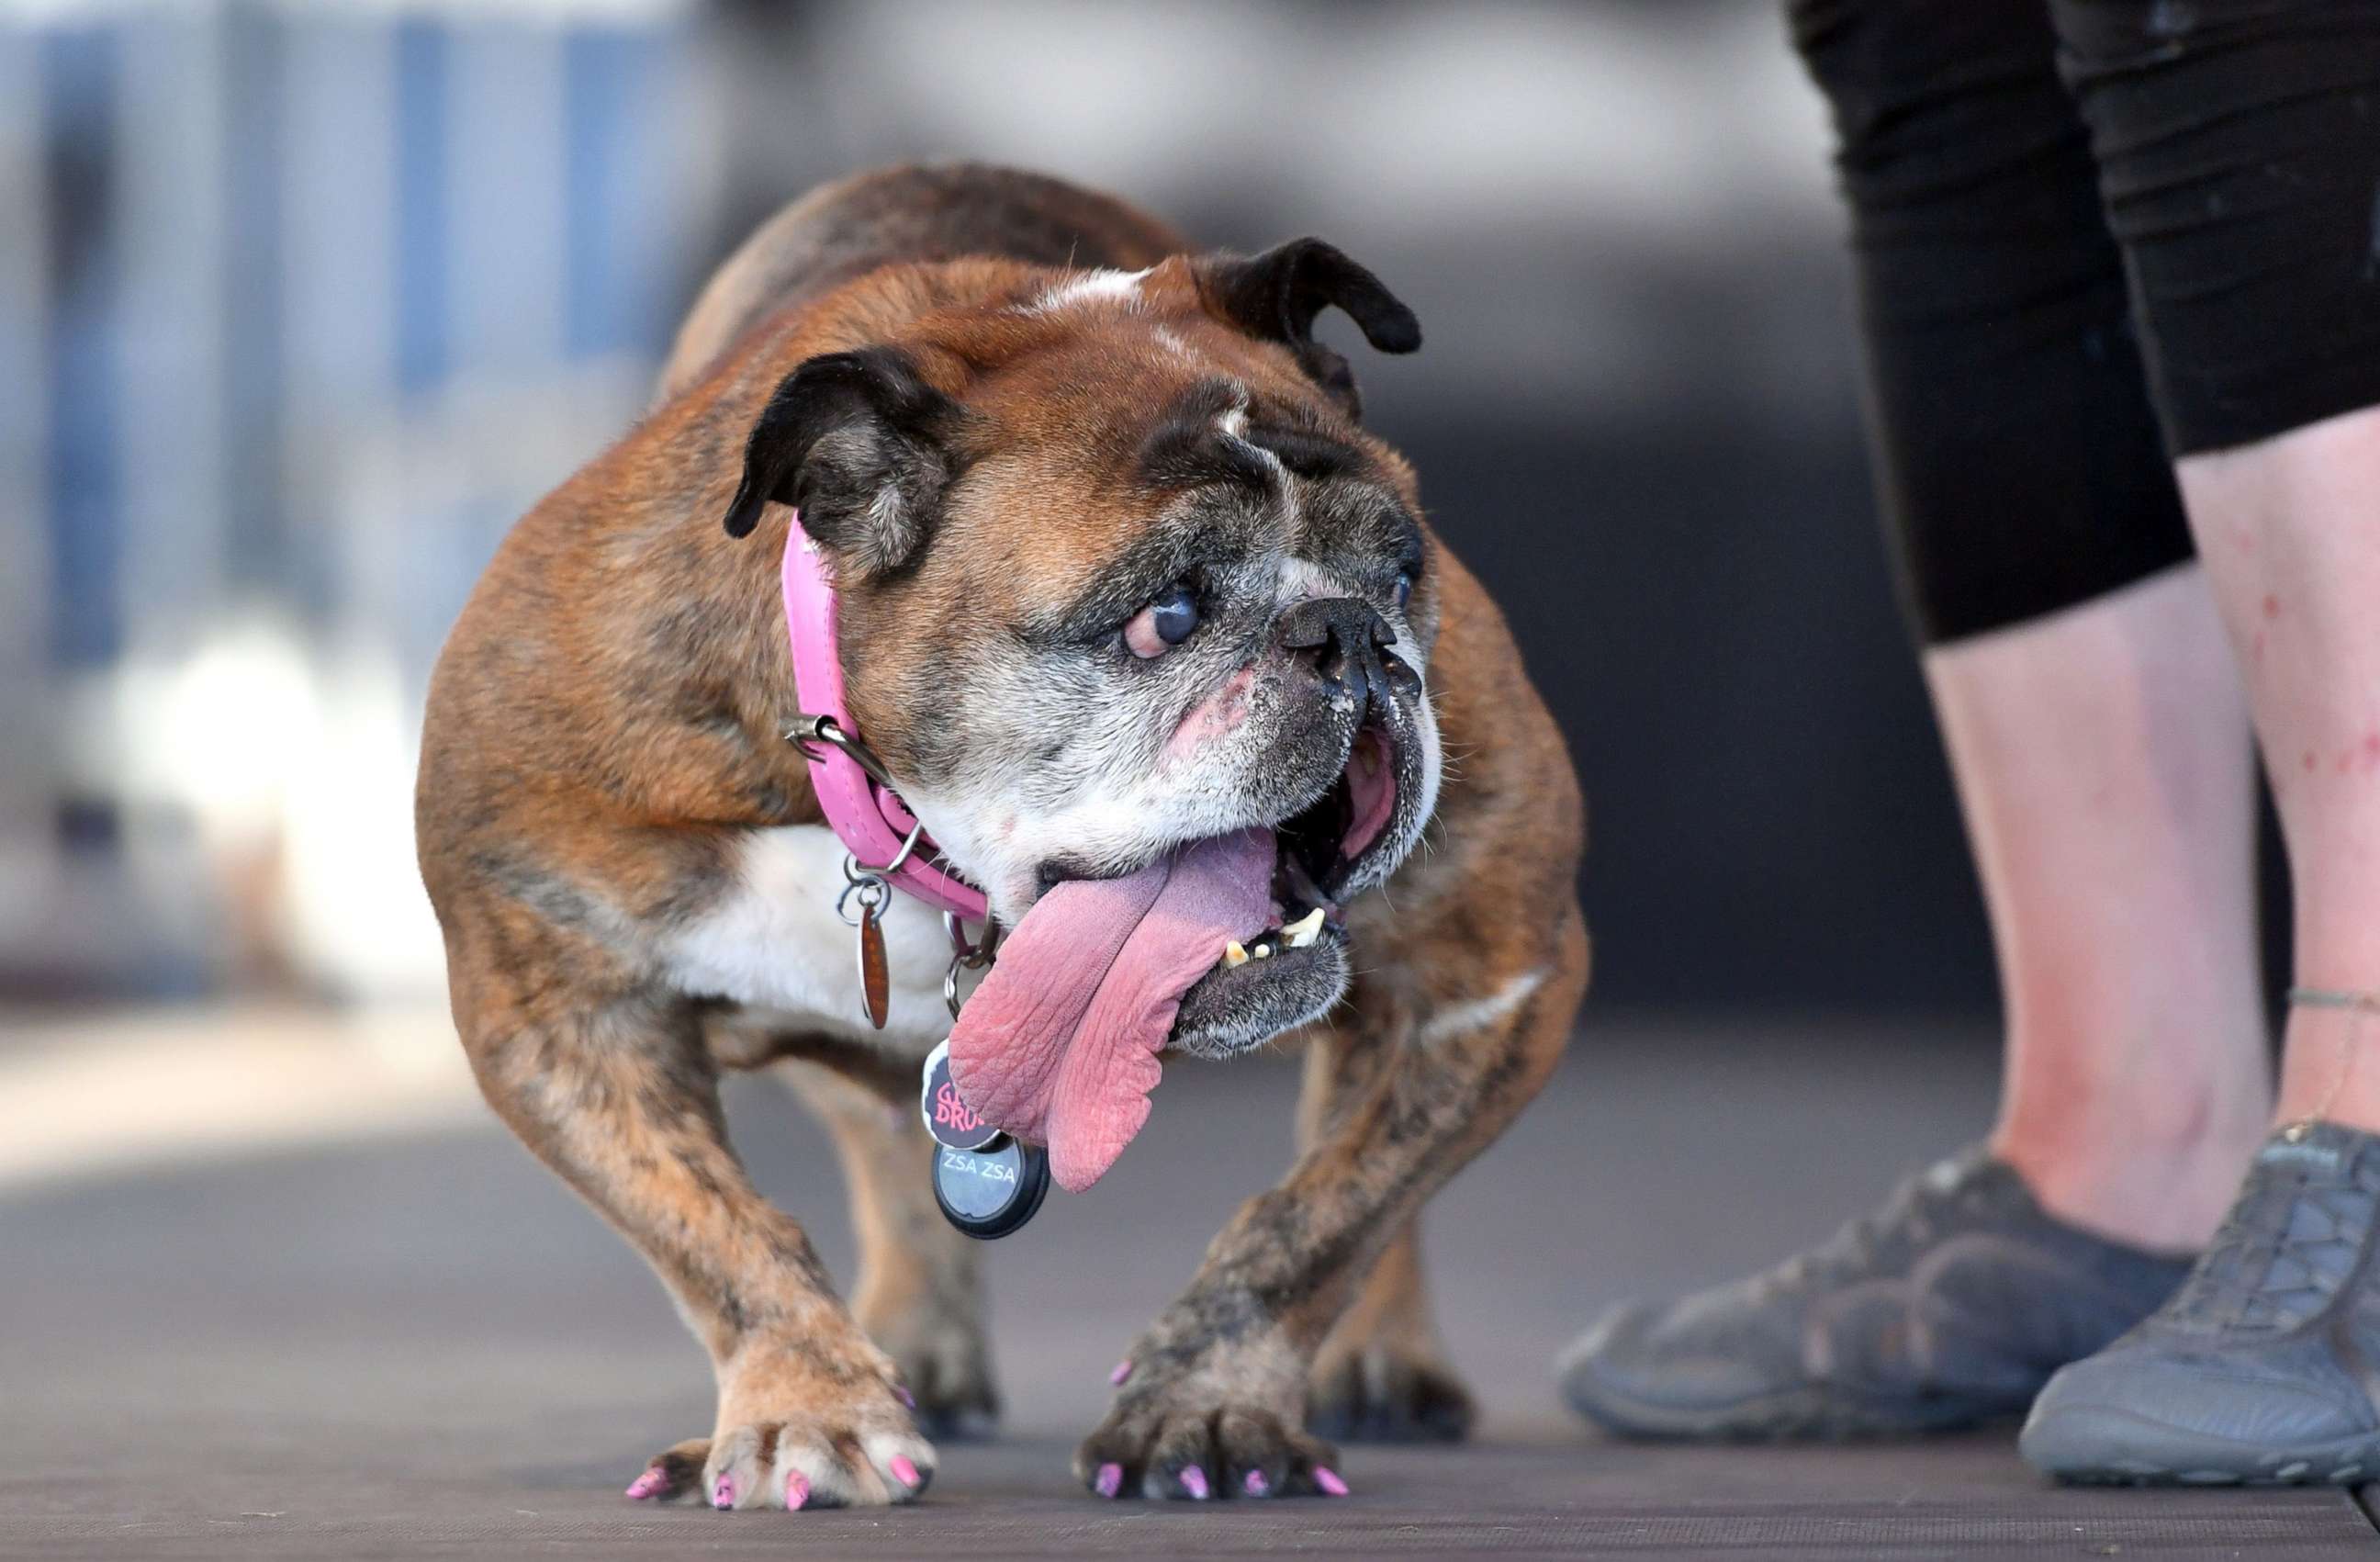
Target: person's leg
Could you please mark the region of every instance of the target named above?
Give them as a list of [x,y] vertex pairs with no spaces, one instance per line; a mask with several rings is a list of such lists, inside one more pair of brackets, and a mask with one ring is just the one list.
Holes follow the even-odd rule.
[[1928,651],[1925,668],[1948,745],[1994,930],[2008,1030],[2002,1106],[1990,1143],[2050,1213],[2092,1230],[2154,1249],[2195,1249],[2212,1234],[2263,1131],[2269,1099],[2254,928],[2252,777],[2240,682],[2199,568],[2185,565],[2058,615]]
[[[2275,1136],[2256,1160],[2216,1242],[2168,1305],[2122,1341],[2056,1375],[2039,1397],[2022,1440],[2026,1458],[2044,1470],[2072,1480],[2362,1482],[2380,1473],[2380,1395],[2373,1387],[2380,1329],[2380,1014],[2299,1001],[2289,1008]],[[2290,860],[2296,934],[2292,968],[2296,987],[2356,996],[2380,988],[2380,408],[2340,416],[2240,448],[2184,458],[2178,466],[2217,597],[2242,665]]]
[[2115,1238],[2164,1249],[2195,1248],[2213,1232],[2268,1098],[2253,926],[2252,777],[2240,682],[2190,556],[2191,543],[2135,341],[2123,262],[2104,217],[2089,136],[2056,68],[2055,38],[2043,0],[1798,0],[1794,38],[1834,110],[1852,227],[1878,488],[1990,910],[2008,1028],[2003,1110],[1991,1143],[2051,1213]]
[[[2355,998],[2380,984],[2380,243],[2373,196],[2380,178],[2380,0],[2054,0],[2067,74],[2092,130],[2110,225],[2123,244],[2160,411],[2199,547],[2238,656],[2289,848],[2297,915],[2296,982]],[[2362,1482],[2380,1468],[2380,1025],[2300,999],[2289,1018],[2278,1112],[2284,1126],[2257,1155],[2218,1236],[2174,1298],[2120,1342],[2058,1373],[2037,1400],[2022,1447],[2037,1466],[2072,1479]]]
[[2204,1240],[2252,1144],[2266,1095],[2250,918],[2250,772],[2238,684],[2203,590],[2130,328],[2123,267],[2102,218],[2087,137],[2059,80],[2042,0],[1794,0],[1794,39],[1834,109],[1856,262],[1877,483],[1990,903],[2010,1024],[2005,1109],[1991,1145],[1936,1166],[1831,1241],[1762,1275],[1661,1305],[1624,1307],[1598,1321],[1564,1357],[1563,1386],[1581,1413],[1628,1434],[1730,1436],[1911,1431],[2021,1412],[2051,1370],[2101,1347],[2158,1304],[2183,1275],[2171,1251]]
[[[2293,982],[2301,988],[2370,992],[2380,988],[2380,409],[2364,409],[2240,448],[2186,457],[2178,465],[2183,492],[2209,556],[2209,575],[2250,684],[2253,713],[2290,860],[2294,914]],[[2380,1016],[2299,1004],[2289,1014],[2277,1117],[2282,1124],[2313,1118],[2380,1132]]]

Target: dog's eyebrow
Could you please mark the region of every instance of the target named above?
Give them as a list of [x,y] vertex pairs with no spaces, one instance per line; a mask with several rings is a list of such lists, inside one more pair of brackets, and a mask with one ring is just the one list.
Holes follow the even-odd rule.
[[1273,454],[1293,474],[1303,479],[1324,479],[1361,470],[1367,464],[1360,452],[1343,442],[1307,431],[1275,425],[1251,426],[1243,436],[1245,441]]
[[1249,421],[1245,389],[1225,379],[1210,378],[1195,384],[1153,426],[1141,445],[1139,470],[1144,481],[1160,489],[1181,489],[1224,482],[1269,494],[1283,471],[1302,479],[1322,479],[1342,474],[1364,466],[1362,454],[1345,443],[1318,433],[1267,420]]
[[1184,489],[1224,482],[1268,494],[1278,479],[1270,462],[1246,441],[1224,437],[1220,421],[1245,408],[1245,391],[1230,381],[1210,377],[1193,385],[1160,418],[1141,443],[1138,472],[1150,485],[1161,489]]

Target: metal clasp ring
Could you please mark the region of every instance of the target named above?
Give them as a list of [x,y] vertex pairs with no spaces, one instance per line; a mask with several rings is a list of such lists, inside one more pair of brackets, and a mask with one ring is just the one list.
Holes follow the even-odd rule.
[[[892,891],[887,881],[871,873],[847,877],[847,883],[839,895],[835,905],[838,917],[848,926],[857,927],[869,918],[881,912],[889,903]],[[848,903],[855,891],[860,896],[861,914],[856,917],[849,911]]]
[[[846,852],[842,862],[845,885],[838,896],[836,908],[839,918],[848,925],[856,926],[868,916],[881,912],[890,901],[891,890],[889,877],[910,859],[923,833],[923,823],[915,824],[892,859],[880,868],[859,863],[854,854]],[[847,909],[847,902],[856,891],[859,893],[863,918],[856,920]]]
[[981,943],[969,942],[964,922],[954,912],[945,911],[942,918],[956,959],[967,969],[979,969],[991,963],[1000,941],[1000,928],[996,921],[987,919]]
[[946,968],[942,995],[954,1023],[962,1011],[957,991],[958,974],[963,970],[979,970],[993,964],[1001,935],[998,921],[987,918],[981,942],[970,942],[962,921],[954,912],[945,911],[942,920],[953,946],[952,958]]

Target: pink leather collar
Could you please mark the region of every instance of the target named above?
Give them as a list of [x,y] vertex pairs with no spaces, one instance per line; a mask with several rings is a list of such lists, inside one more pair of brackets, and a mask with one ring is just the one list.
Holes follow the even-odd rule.
[[[965,920],[983,921],[989,909],[983,893],[934,863],[930,836],[920,836],[916,848],[887,873],[881,867],[897,860],[916,821],[894,790],[870,775],[842,743],[807,740],[801,744],[827,823],[861,867],[877,870],[892,884],[933,907]],[[797,512],[791,519],[783,566],[783,592],[796,695],[806,719],[826,717],[852,742],[859,738],[845,704],[837,636],[837,598],[817,543],[803,531]]]

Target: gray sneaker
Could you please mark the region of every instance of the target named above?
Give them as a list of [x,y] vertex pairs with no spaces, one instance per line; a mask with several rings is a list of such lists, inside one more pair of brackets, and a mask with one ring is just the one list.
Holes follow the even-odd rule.
[[2215,1483],[2362,1483],[2380,1474],[2380,1278],[2373,1275],[2375,1217],[2380,1212],[2380,1137],[2331,1124],[2279,1132],[2261,1150],[2224,1225],[2180,1289],[2151,1317],[2102,1352],[2058,1372],[2036,1403],[2020,1441],[2024,1458],[2046,1471],[2070,1481]]
[[2121,1246],[2057,1220],[2042,1210],[2013,1169],[1975,1148],[1908,1179],[1879,1212],[1853,1222],[1824,1245],[1762,1274],[1661,1305],[1631,1304],[1608,1314],[1569,1348],[1559,1368],[1564,1393],[1580,1414],[1623,1436],[1710,1439],[1881,1435],[1952,1429],[2020,1415],[2052,1372],[2097,1349],[2153,1311],[2188,1273],[2188,1260]]

